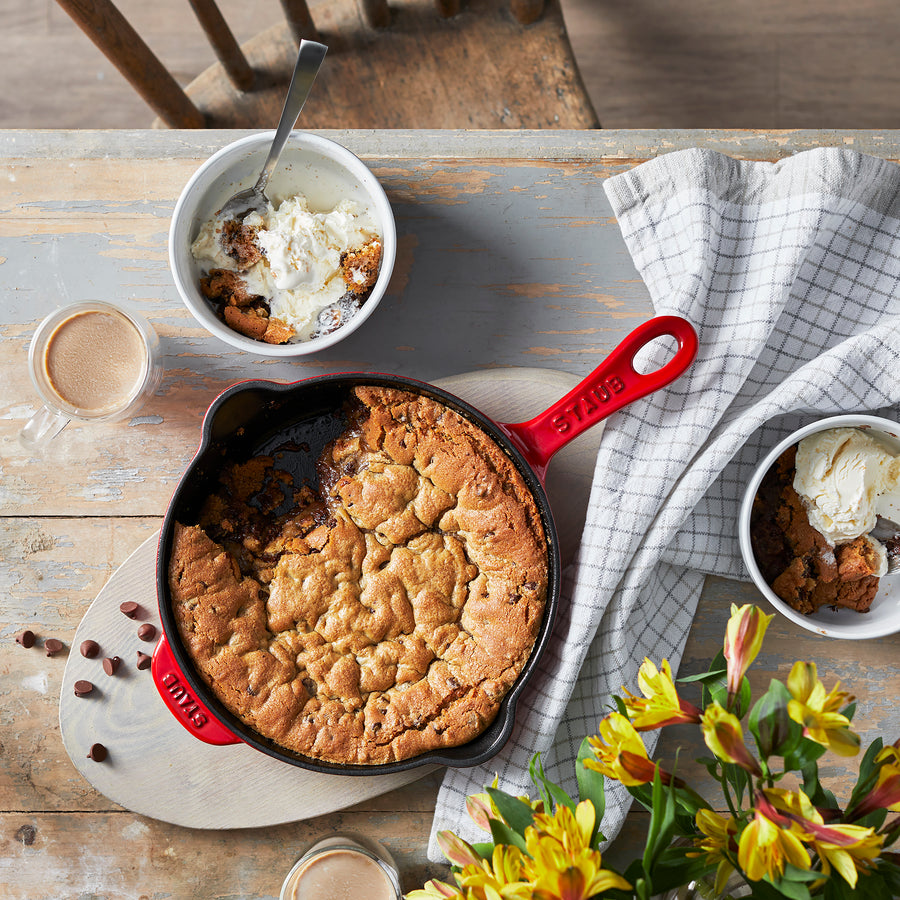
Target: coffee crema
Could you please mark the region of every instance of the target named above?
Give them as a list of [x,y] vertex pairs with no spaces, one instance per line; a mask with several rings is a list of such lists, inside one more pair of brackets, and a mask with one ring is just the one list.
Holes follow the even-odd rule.
[[90,310],[76,313],[59,324],[48,340],[43,355],[43,368],[48,385],[64,403],[89,415],[106,415],[126,406],[139,390],[148,366],[148,356],[141,333],[125,316],[117,313]]

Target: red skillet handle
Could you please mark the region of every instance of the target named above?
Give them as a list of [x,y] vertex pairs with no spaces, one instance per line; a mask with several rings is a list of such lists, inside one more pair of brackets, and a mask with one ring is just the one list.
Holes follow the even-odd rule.
[[180,723],[194,736],[205,743],[216,745],[226,745],[243,743],[239,738],[223,726],[195,696],[180,671],[164,635],[157,644],[152,659],[151,672],[155,686],[166,705]]
[[[511,438],[543,481],[548,463],[556,452],[580,434],[622,407],[671,383],[687,369],[697,355],[698,343],[696,331],[687,320],[677,316],[664,315],[653,318],[639,326],[625,338],[604,362],[571,391],[544,412],[527,422],[500,426]],[[634,369],[633,360],[638,351],[651,341],[665,335],[676,337],[679,348],[672,359],[661,368],[647,374],[640,374]]]

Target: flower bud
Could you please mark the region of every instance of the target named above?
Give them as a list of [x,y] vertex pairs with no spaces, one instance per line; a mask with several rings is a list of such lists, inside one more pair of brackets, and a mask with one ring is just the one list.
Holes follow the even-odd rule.
[[740,721],[732,714],[728,712],[717,703],[712,703],[703,714],[701,726],[705,742],[709,748],[718,758],[726,762],[733,763],[758,776],[762,774],[759,764],[749,751],[744,743]]
[[727,624],[724,645],[724,655],[727,661],[727,681],[729,697],[735,696],[740,689],[744,675],[760,651],[767,627],[774,615],[765,615],[754,605],[748,604],[739,608],[732,603],[732,614]]

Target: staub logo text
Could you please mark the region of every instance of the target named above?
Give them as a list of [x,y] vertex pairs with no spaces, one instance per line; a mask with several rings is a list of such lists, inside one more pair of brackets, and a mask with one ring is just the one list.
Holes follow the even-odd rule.
[[172,673],[168,673],[162,677],[161,682],[176,703],[195,727],[200,728],[204,726],[208,720],[207,716],[201,711],[197,702],[185,688],[177,676]]
[[601,383],[593,386],[581,393],[560,413],[553,418],[551,424],[560,433],[565,433],[577,423],[587,420],[612,398],[614,394],[620,393],[625,387],[624,382],[617,376],[612,376]]

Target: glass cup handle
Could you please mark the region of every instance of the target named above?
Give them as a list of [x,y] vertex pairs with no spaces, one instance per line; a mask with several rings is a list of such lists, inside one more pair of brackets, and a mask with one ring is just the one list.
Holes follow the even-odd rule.
[[27,449],[32,450],[38,449],[60,433],[70,421],[69,417],[43,406],[25,425],[19,435],[19,440]]

